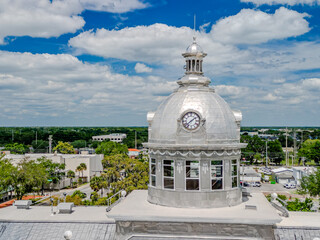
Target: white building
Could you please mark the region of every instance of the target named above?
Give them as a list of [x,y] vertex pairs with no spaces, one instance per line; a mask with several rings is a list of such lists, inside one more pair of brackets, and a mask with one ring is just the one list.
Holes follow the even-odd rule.
[[279,184],[285,184],[290,182],[294,182],[295,180],[293,176],[293,170],[287,168],[282,167],[275,169],[271,170],[273,176]]
[[108,140],[119,143],[122,143],[123,139],[124,139],[128,136],[126,134],[120,133],[112,133],[114,134],[105,135],[93,136],[92,139],[94,141],[99,141],[101,142],[105,140]]
[[302,166],[300,167],[294,167],[292,168],[293,172],[293,176],[298,186],[299,185],[301,184],[301,181],[302,177],[307,176],[311,174],[315,173],[316,169],[317,168],[313,167]]
[[[65,164],[65,171],[66,173],[70,170],[74,171],[76,174],[82,176],[82,172],[78,173],[74,170],[82,163],[86,164],[87,169],[83,171],[83,177],[87,178],[88,182],[94,176],[99,176],[103,170],[102,162],[103,154],[56,154],[41,153],[37,154],[25,154],[21,155],[15,154],[9,154],[5,155],[5,158],[12,159],[14,165],[15,164],[24,159],[35,160],[44,157],[51,160],[56,163]],[[69,185],[70,181],[69,179],[65,179],[67,182],[61,181],[61,186],[57,187],[60,188]]]

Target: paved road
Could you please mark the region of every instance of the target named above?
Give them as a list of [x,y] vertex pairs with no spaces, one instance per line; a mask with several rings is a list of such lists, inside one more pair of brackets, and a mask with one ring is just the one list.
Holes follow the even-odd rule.
[[285,195],[295,197],[300,197],[299,195],[295,194],[296,190],[297,189],[288,189],[284,188],[282,184],[278,184],[262,183],[261,187],[246,187],[249,188],[251,192],[264,192],[271,193],[276,192],[276,193]]

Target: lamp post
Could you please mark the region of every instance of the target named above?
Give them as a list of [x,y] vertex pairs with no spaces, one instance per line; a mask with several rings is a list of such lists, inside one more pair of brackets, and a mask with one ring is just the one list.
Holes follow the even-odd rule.
[[266,163],[266,167],[268,167],[268,161],[267,163],[268,159],[268,155],[267,154],[268,154],[267,149],[268,148],[267,144],[268,140],[266,140]]

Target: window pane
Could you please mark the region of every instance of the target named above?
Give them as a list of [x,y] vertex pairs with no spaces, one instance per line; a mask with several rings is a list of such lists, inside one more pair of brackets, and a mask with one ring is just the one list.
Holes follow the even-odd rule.
[[233,161],[232,159],[232,164],[237,164],[237,160],[235,158]]
[[223,167],[221,166],[211,166],[211,176],[212,178],[221,177],[223,176]]
[[186,190],[199,190],[199,179],[187,179],[186,182]]
[[155,175],[156,173],[156,165],[152,164],[151,167],[151,174]]
[[172,165],[173,167],[173,160],[164,160],[163,164],[168,165]]
[[198,178],[199,176],[199,168],[186,167],[186,177],[189,178]]
[[233,188],[238,186],[237,179],[237,177],[232,177],[232,186]]
[[217,160],[219,161],[211,161],[211,165],[223,165],[222,160]]
[[174,179],[166,178],[164,178],[164,188],[169,189],[174,189]]
[[151,159],[151,163],[156,163],[156,160],[155,159]]
[[155,176],[151,176],[151,184],[152,186],[156,186],[156,177]]
[[232,165],[232,173],[233,177],[235,175],[237,175],[237,165]]
[[212,190],[217,189],[222,189],[222,179],[212,179]]
[[171,166],[163,166],[163,171],[164,169],[163,175],[165,176],[174,177],[174,168]]

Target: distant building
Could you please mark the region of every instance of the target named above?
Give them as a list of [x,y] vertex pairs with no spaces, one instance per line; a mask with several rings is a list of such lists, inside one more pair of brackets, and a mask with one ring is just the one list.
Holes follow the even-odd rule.
[[293,171],[294,170],[282,167],[280,168],[271,170],[273,176],[277,183],[281,184],[285,184],[290,182],[294,182],[295,180],[293,176]]
[[129,148],[128,151],[128,156],[131,158],[138,158],[139,155],[141,151],[137,149],[131,148]]
[[240,181],[247,182],[260,182],[261,180],[261,174],[256,172],[252,167],[242,167],[241,165],[240,170]]
[[93,136],[92,139],[94,141],[98,141],[103,142],[101,141],[109,140],[114,142],[121,143],[123,142],[123,138],[124,140],[127,136],[126,134],[120,133],[112,133],[114,134],[105,135]]
[[[5,159],[12,159],[13,164],[17,164],[19,162],[24,159],[33,160],[40,159],[38,158],[44,157],[51,160],[56,163],[65,164],[65,172],[71,170],[75,172],[77,177],[78,175],[82,176],[82,173],[78,173],[74,170],[82,163],[86,163],[87,169],[83,171],[83,177],[87,178],[88,182],[94,176],[100,176],[100,174],[103,170],[102,162],[101,162],[103,158],[103,154],[84,154],[85,152],[81,154],[46,154],[48,153],[40,154],[20,154],[22,155],[15,154],[11,154],[5,155]],[[61,181],[59,186],[54,186],[54,188],[60,189],[70,184],[70,180],[67,178]]]
[[299,184],[300,186],[301,182],[302,177],[307,176],[311,174],[315,173],[316,169],[315,167],[311,167],[303,166],[304,167],[300,166],[302,167],[294,167],[292,168],[293,172],[293,176],[298,186]]

